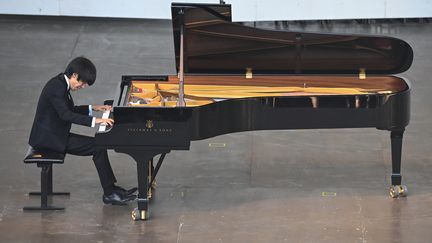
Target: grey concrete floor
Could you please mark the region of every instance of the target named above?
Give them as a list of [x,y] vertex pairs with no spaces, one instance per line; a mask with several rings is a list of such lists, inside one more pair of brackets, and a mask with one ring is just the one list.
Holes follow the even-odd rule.
[[[294,30],[314,30],[339,33],[368,33],[389,35],[404,39],[413,46],[415,57],[412,68],[402,75],[413,83],[411,122],[405,134],[402,166],[403,182],[409,187],[410,197],[393,200],[388,195],[390,168],[390,133],[373,129],[313,130],[289,131],[265,131],[230,134],[192,143],[190,152],[170,152],[160,171],[157,191],[150,206],[151,220],[143,222],[131,222],[130,213],[136,203],[121,207],[102,205],[102,191],[90,157],[67,156],[65,164],[54,168],[54,188],[72,192],[71,197],[54,197],[54,203],[67,206],[64,212],[27,213],[22,211],[22,206],[39,204],[38,198],[28,197],[27,192],[38,189],[40,185],[38,168],[22,163],[39,93],[48,79],[64,70],[65,65],[75,56],[85,55],[94,61],[98,69],[98,78],[94,86],[74,94],[74,99],[82,104],[97,103],[113,97],[122,74],[171,74],[175,73],[170,20],[124,20],[57,18],[20,18],[0,16],[0,242],[161,242],[431,242],[432,234],[432,146],[431,110],[432,24],[399,23],[366,25],[350,24],[287,26]],[[127,156],[110,152],[111,161],[120,184],[126,187],[137,185],[135,162]],[[73,131],[91,136],[95,130],[76,126]],[[226,147],[212,147],[208,143],[225,143]],[[270,22],[261,27],[273,28]]]

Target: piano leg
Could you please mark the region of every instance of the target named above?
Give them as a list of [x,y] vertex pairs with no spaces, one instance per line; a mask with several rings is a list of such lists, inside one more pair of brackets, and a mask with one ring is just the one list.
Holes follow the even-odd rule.
[[139,149],[123,148],[115,149],[116,152],[128,154],[136,161],[137,165],[138,187],[138,199],[137,201],[138,207],[132,211],[132,219],[135,221],[141,220],[145,220],[149,218],[149,209],[148,205],[150,196],[149,194],[150,190],[149,191],[150,183],[149,176],[151,176],[151,172],[152,168],[150,168],[153,157],[159,154],[167,153],[170,151],[164,150],[147,150]]
[[402,148],[402,144],[404,129],[398,130],[391,130],[391,140],[392,162],[392,170],[391,181],[392,185],[390,189],[390,195],[392,198],[403,197],[407,196],[407,188],[405,185],[401,185],[401,160]]

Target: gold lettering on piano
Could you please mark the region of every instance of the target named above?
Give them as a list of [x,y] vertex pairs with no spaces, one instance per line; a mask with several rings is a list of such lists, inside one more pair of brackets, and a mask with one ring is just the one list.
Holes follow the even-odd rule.
[[169,133],[173,132],[173,129],[169,128],[128,128],[127,130],[128,132],[141,133],[147,132],[148,134],[149,132],[156,133]]
[[146,123],[146,127],[148,128],[152,128],[154,125],[152,120],[147,120]]

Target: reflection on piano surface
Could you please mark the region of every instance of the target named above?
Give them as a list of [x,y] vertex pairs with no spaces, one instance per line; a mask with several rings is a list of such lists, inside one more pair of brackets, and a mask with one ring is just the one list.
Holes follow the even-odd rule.
[[154,181],[166,154],[173,150],[188,150],[192,141],[204,139],[224,134],[244,131],[285,129],[372,128],[391,131],[392,168],[390,193],[391,197],[406,196],[407,188],[401,184],[401,157],[403,133],[409,122],[410,100],[410,84],[406,79],[390,75],[406,71],[411,66],[413,55],[411,47],[403,40],[387,37],[275,31],[252,28],[231,22],[231,5],[191,4],[172,4],[173,30],[177,76],[123,76],[113,103],[114,127],[101,126],[95,136],[96,145],[130,155],[137,162],[138,182],[138,207],[131,213],[134,220],[147,219],[149,215],[148,203],[151,198]]

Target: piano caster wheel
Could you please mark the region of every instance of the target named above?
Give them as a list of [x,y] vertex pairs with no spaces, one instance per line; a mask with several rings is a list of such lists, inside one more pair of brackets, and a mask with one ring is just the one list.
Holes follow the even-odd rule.
[[145,210],[140,210],[137,208],[135,208],[132,212],[131,216],[134,221],[145,220],[147,220],[149,217],[149,213],[147,209],[147,211]]
[[390,197],[395,198],[402,197],[406,197],[408,192],[408,190],[406,186],[404,185],[397,185],[395,186],[391,186],[390,189]]
[[151,185],[152,190],[153,189],[156,189],[157,184],[156,181],[153,181]]
[[140,219],[140,214],[138,209],[134,209],[131,214],[132,219],[135,221],[141,220]]

